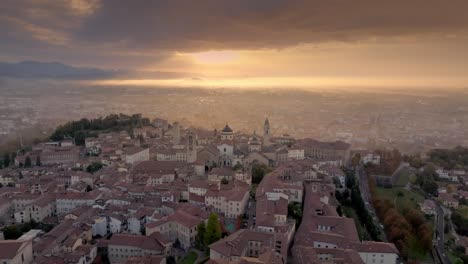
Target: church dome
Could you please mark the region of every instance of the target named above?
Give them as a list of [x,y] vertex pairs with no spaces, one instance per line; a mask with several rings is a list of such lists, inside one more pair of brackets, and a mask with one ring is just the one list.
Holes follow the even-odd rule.
[[222,130],[221,132],[226,133],[232,133],[233,131],[228,125],[227,123],[226,125]]

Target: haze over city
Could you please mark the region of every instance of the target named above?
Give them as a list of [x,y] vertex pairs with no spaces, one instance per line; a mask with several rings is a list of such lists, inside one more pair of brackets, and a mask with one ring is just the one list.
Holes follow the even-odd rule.
[[160,264],[333,264],[468,263],[468,0],[321,1],[317,0],[3,0],[0,4],[0,264],[89,264],[93,263]]

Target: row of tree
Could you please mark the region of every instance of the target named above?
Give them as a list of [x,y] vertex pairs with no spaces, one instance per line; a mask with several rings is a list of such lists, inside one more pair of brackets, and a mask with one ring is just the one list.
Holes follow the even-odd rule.
[[429,161],[435,164],[443,167],[446,169],[451,169],[462,168],[468,165],[468,148],[463,147],[459,146],[452,149],[435,149],[430,151],[428,157],[429,155]]
[[5,153],[1,156],[0,157],[0,169],[5,168],[6,168],[13,165],[16,157],[16,153]]
[[454,210],[451,216],[452,223],[454,224],[456,232],[461,235],[466,236],[468,236],[468,219],[465,215],[461,210]]
[[90,119],[84,118],[77,121],[72,121],[57,127],[50,137],[51,140],[58,141],[62,140],[66,137],[73,137],[76,145],[84,145],[86,137],[96,136],[96,131],[119,131],[150,124],[149,118],[144,118],[139,114],[130,115],[118,114],[112,114],[102,118]]
[[[343,206],[347,206],[351,207],[355,210],[360,222],[364,225],[370,237],[363,237],[363,239],[377,241],[381,241],[380,232],[374,222],[372,217],[368,211],[363,200],[360,192],[359,185],[356,179],[353,171],[346,171],[346,190],[343,191],[343,193],[337,191],[335,195],[337,199]],[[338,213],[340,213],[342,207],[339,208]]]
[[3,232],[4,238],[5,239],[9,240],[13,240],[17,239],[22,235],[32,229],[40,229],[46,232],[50,231],[53,227],[53,225],[35,222],[34,220],[30,220],[32,221],[21,224],[16,224],[3,227],[1,230]]
[[396,245],[401,255],[404,259],[408,259],[409,250],[411,239],[417,239],[419,242],[421,252],[429,252],[432,245],[432,228],[427,224],[423,215],[417,209],[404,209],[400,211],[395,207],[394,203],[387,199],[383,199],[379,198],[376,189],[375,181],[372,177],[369,181],[369,185],[372,197],[372,203],[376,211],[377,216],[378,216],[385,228],[388,240]]

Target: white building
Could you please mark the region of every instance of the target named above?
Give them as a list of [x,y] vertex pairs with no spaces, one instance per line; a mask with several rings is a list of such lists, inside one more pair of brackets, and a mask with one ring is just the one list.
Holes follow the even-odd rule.
[[99,235],[102,237],[104,237],[107,233],[107,221],[106,217],[101,216],[94,219],[94,223],[92,226],[92,232],[93,236]]
[[366,153],[361,159],[363,164],[370,164],[379,165],[381,160],[381,159],[380,155],[373,153]]
[[242,186],[237,186],[230,190],[215,190],[217,191],[209,190],[205,195],[205,204],[208,206],[213,206],[216,212],[224,213],[225,217],[233,219],[237,218],[239,216],[244,214],[246,206],[248,201],[249,195],[249,188],[241,187]]
[[15,223],[24,223],[33,220],[37,222],[43,222],[44,218],[49,217],[55,215],[56,208],[55,207],[55,196],[50,194],[43,196],[37,200],[26,206],[25,206],[23,210],[20,210],[14,213]]
[[187,249],[194,245],[197,232],[197,228],[198,224],[206,221],[208,215],[200,215],[200,212],[197,212],[191,209],[186,210],[181,209],[168,216],[154,222],[146,224],[146,236],[150,235],[156,232],[160,233],[168,238],[173,242],[177,240],[179,241],[182,248]]
[[122,231],[122,227],[123,219],[119,218],[121,217],[113,216],[109,216],[108,219],[108,223],[109,231],[113,234],[119,233]]
[[101,191],[93,191],[85,193],[75,193],[71,192],[59,194],[56,200],[56,204],[57,214],[64,214],[68,213],[72,211],[76,208],[80,206],[92,206],[95,202],[101,195]]
[[137,162],[146,161],[150,160],[149,159],[149,148],[148,148],[132,147],[134,148],[129,148],[125,150],[124,154],[124,158],[125,162],[129,164],[133,164]]
[[226,123],[226,125],[221,131],[221,140],[233,140],[234,138],[233,131]]
[[0,240],[0,263],[5,264],[27,264],[32,263],[33,259],[32,246],[32,240],[28,240],[24,241],[20,240]]
[[108,254],[110,263],[124,263],[127,259],[131,257],[148,256],[156,256],[161,255],[162,257],[165,253],[165,248],[162,244],[152,237],[139,235],[132,235],[116,234],[109,240],[108,249]]
[[303,160],[305,156],[304,155],[304,150],[303,148],[291,147],[293,148],[288,148],[288,160]]

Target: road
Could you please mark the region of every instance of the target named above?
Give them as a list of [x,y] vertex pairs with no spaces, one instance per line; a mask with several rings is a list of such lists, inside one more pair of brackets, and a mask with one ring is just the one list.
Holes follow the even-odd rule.
[[253,229],[255,228],[255,222],[254,217],[256,214],[256,201],[252,199],[249,199],[250,204],[250,208],[247,208],[246,212],[248,219],[247,218],[248,227],[246,228],[254,230]]
[[387,242],[388,241],[386,235],[384,231],[381,227],[381,224],[379,220],[376,215],[374,207],[372,205],[371,201],[372,199],[369,187],[368,180],[368,176],[363,167],[359,166],[356,170],[355,173],[355,177],[358,181],[359,182],[359,186],[362,198],[365,204],[366,208],[373,218],[375,223],[377,224],[377,228],[379,228],[381,235],[382,241]]
[[436,224],[437,228],[436,237],[436,242],[434,246],[435,250],[439,257],[439,260],[444,264],[451,264],[451,262],[445,253],[444,229],[445,225],[445,214],[444,209],[440,205],[436,203]]

